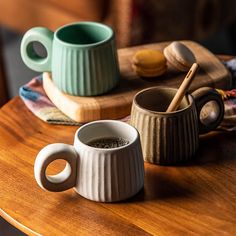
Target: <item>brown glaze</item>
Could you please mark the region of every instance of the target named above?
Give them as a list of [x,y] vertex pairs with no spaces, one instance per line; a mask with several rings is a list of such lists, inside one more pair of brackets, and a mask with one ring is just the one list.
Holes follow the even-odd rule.
[[[177,93],[177,89],[165,87],[153,87],[141,91],[134,97],[131,114],[130,124],[137,128],[140,134],[144,159],[145,161],[157,164],[173,164],[189,160],[193,158],[198,148],[198,137],[199,133],[206,133],[214,129],[219,125],[223,118],[224,112],[224,105],[221,96],[213,89],[204,87],[195,91],[194,95],[195,99],[190,94],[186,95],[181,102],[178,110],[171,112],[165,112],[167,108]],[[207,124],[202,124],[200,117],[200,113],[203,106],[210,101],[216,101],[219,107],[219,113],[216,118]]]

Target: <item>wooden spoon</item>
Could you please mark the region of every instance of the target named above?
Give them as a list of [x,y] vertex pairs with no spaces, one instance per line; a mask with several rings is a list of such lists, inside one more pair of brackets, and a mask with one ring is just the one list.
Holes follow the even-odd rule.
[[197,71],[198,67],[199,67],[197,63],[194,63],[191,67],[183,81],[174,97],[171,102],[169,106],[166,111],[167,112],[172,112],[176,110],[179,106],[189,87]]

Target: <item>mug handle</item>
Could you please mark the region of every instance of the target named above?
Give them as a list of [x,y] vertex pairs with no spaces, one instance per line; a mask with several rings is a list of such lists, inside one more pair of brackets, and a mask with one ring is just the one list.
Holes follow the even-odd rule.
[[[204,134],[209,132],[213,130],[220,124],[223,119],[224,115],[224,104],[221,96],[215,89],[208,87],[202,87],[193,92],[192,94],[194,98],[196,106],[197,111],[198,119],[199,134]],[[214,101],[216,111],[212,110],[212,106],[210,109],[211,115],[208,114],[207,119],[205,122],[201,119],[201,113],[202,109],[207,103],[213,101]]]
[[[21,56],[24,63],[31,69],[36,71],[41,72],[51,71],[52,48],[52,44],[54,34],[55,33],[44,27],[34,27],[27,31],[23,37],[21,44]],[[34,49],[33,48],[33,42],[38,42],[42,44],[45,48],[47,52],[47,54],[46,58],[42,58],[36,54]]]
[[[50,144],[43,148],[38,154],[35,161],[34,168],[34,175],[37,182],[40,187],[47,190],[55,192],[63,191],[68,189],[74,187],[76,182],[77,160],[77,154],[75,148],[71,145],[60,143],[56,143],[54,144]],[[46,175],[46,170],[49,164],[58,159],[62,159],[67,161],[65,168],[59,173],[55,175]]]

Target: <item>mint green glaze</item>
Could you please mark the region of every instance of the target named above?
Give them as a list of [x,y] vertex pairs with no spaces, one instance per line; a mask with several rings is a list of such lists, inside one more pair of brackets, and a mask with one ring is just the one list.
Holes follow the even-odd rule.
[[[51,71],[52,51],[52,47],[53,37],[54,33],[48,29],[43,27],[35,27],[27,31],[22,40],[21,45],[21,55],[22,59],[27,66],[31,69],[40,72],[47,71]],[[43,44],[43,45],[47,51],[47,57],[45,58],[41,58],[34,52],[33,48],[33,44],[31,44],[35,41],[37,41]]]
[[[24,62],[28,67],[34,70],[43,72],[46,71],[51,71],[53,80],[60,90],[66,93],[79,96],[92,96],[102,94],[110,90],[116,86],[119,80],[119,71],[114,34],[113,30],[109,27],[100,23],[90,22],[82,22],[66,25],[60,28],[54,33],[47,29],[41,27],[33,28],[24,35],[21,45],[21,55]],[[47,51],[47,57],[42,59],[34,53],[31,42],[38,41],[44,45]]]

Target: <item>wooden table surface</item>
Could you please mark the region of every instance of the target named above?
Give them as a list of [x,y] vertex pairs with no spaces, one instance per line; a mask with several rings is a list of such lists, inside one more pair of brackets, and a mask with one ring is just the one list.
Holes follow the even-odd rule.
[[[200,138],[200,146],[199,151],[194,161],[185,165],[173,167],[145,164],[145,187],[141,192],[128,201],[117,203],[99,203],[90,201],[76,194],[72,189],[64,192],[56,193],[44,191],[39,187],[34,179],[33,171],[35,156],[42,147],[49,143],[58,142],[73,143],[73,134],[78,127],[50,125],[45,123],[37,118],[26,108],[18,96],[12,100],[0,110],[0,200],[1,216],[25,233],[32,235],[158,235],[236,235],[236,132],[213,132]],[[50,174],[55,172],[58,168],[62,168],[62,163],[56,163],[49,170]]]

